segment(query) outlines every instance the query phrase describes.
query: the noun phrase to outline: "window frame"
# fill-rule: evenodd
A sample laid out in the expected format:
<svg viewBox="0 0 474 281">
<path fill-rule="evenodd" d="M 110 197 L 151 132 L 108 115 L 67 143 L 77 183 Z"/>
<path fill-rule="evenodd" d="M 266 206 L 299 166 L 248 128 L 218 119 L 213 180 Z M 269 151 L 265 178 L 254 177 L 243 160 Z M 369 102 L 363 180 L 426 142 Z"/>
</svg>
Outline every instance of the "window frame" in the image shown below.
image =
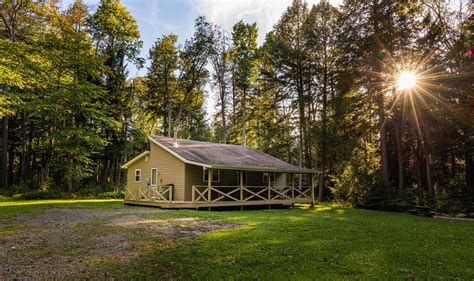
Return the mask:
<svg viewBox="0 0 474 281">
<path fill-rule="evenodd" d="M 270 179 L 270 183 L 275 183 L 276 175 L 274 172 L 263 172 L 262 175 L 262 182 L 267 184 Z M 273 176 L 273 180 L 272 178 Z"/>
<path fill-rule="evenodd" d="M 141 182 L 142 176 L 142 174 L 141 169 L 135 169 L 134 176 L 134 182 L 136 183 Z M 139 179 L 137 182 L 137 175 Z M 137 173 L 138 171 L 138 175 Z"/>
<path fill-rule="evenodd" d="M 158 178 L 158 169 L 156 168 L 151 168 L 150 171 L 150 186 L 157 186 Z M 153 171 L 155 171 L 155 183 L 153 183 Z"/>
<path fill-rule="evenodd" d="M 211 179 L 211 182 L 218 183 L 220 182 L 220 170 L 213 170 L 213 179 Z M 203 174 L 202 179 L 204 183 L 207 183 L 208 181 L 206 178 L 206 172 L 208 176 L 209 174 L 209 169 L 203 169 Z M 217 180 L 214 180 L 214 177 L 217 173 Z"/>
</svg>

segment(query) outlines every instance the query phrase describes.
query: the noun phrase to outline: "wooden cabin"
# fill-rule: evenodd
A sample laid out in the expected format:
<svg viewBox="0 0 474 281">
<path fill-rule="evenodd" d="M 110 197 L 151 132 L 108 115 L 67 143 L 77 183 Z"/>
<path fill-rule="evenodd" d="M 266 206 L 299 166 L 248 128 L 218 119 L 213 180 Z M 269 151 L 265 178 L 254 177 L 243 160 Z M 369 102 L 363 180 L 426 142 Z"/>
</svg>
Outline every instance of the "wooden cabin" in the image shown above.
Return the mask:
<svg viewBox="0 0 474 281">
<path fill-rule="evenodd" d="M 158 206 L 164 208 L 190 208 L 228 206 L 267 205 L 284 205 L 298 203 L 313 203 L 315 195 L 314 191 L 316 170 L 297 167 L 274 157 L 246 146 L 214 143 L 170 138 L 159 136 L 149 136 L 150 150 L 144 152 L 123 165 L 122 168 L 127 169 L 127 184 L 125 192 L 125 204 L 132 204 Z"/>
</svg>

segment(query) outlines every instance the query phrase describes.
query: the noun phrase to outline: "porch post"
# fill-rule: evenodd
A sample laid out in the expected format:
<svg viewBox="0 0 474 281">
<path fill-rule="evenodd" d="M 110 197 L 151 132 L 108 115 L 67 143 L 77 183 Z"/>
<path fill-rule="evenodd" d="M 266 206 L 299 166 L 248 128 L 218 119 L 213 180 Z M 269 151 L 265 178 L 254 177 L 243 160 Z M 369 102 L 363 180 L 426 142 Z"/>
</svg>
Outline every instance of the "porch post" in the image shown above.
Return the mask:
<svg viewBox="0 0 474 281">
<path fill-rule="evenodd" d="M 314 191 L 315 187 L 315 178 L 314 174 L 312 174 L 311 183 L 311 207 L 314 207 L 315 197 Z"/>
<path fill-rule="evenodd" d="M 213 171 L 214 170 L 210 169 L 208 171 L 208 202 L 211 202 L 211 195 L 212 181 Z"/>
<path fill-rule="evenodd" d="M 272 199 L 271 198 L 271 189 L 270 191 L 271 185 L 271 181 L 270 172 L 268 172 L 268 178 L 267 176 L 268 182 L 268 200 Z"/>
<path fill-rule="evenodd" d="M 240 200 L 242 203 L 243 199 L 243 172 L 241 171 L 239 171 L 240 185 Z"/>
<path fill-rule="evenodd" d="M 292 177 L 292 182 L 291 189 L 292 199 L 296 199 L 294 197 L 294 178 L 295 174 L 293 172 Z"/>
</svg>

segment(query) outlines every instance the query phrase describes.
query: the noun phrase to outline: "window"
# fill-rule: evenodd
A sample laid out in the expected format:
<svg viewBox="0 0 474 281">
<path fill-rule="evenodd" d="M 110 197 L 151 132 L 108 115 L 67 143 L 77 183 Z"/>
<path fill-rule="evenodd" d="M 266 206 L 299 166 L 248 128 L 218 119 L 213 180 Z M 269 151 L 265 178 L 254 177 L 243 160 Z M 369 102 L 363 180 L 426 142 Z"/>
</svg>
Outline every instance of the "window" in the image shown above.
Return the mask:
<svg viewBox="0 0 474 281">
<path fill-rule="evenodd" d="M 141 182 L 141 169 L 136 169 L 135 172 L 135 182 Z"/>
<path fill-rule="evenodd" d="M 220 180 L 220 171 L 218 170 L 213 170 L 212 177 L 212 182 L 219 182 Z M 209 172 L 209 170 L 205 169 L 207 170 L 203 170 L 203 182 L 208 182 Z"/>
<path fill-rule="evenodd" d="M 156 186 L 157 184 L 157 168 L 152 168 L 151 171 L 151 186 Z"/>
<path fill-rule="evenodd" d="M 268 178 L 270 175 L 270 183 L 274 183 L 275 181 L 275 173 L 271 173 L 265 172 L 263 174 L 263 183 L 268 183 Z"/>
</svg>

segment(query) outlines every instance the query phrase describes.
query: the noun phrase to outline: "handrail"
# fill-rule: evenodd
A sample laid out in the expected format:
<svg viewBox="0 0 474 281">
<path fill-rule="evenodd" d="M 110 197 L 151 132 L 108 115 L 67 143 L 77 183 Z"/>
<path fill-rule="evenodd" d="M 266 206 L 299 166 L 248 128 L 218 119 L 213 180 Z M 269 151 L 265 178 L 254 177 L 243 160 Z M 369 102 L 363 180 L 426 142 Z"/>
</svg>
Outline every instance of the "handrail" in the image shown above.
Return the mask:
<svg viewBox="0 0 474 281">
<path fill-rule="evenodd" d="M 148 186 L 144 187 L 140 186 L 130 187 L 126 187 L 125 192 L 125 200 L 141 201 L 162 202 L 173 202 L 173 194 L 174 184 L 166 184 L 168 185 L 154 186 Z"/>
<path fill-rule="evenodd" d="M 262 201 L 287 200 L 312 200 L 314 193 L 314 186 L 302 186 L 301 188 L 292 186 L 285 186 L 282 188 L 277 188 L 274 186 L 218 186 L 214 185 L 210 186 L 204 185 L 192 185 L 192 197 L 191 199 L 193 203 L 200 203 L 224 201 L 245 202 L 253 200 Z"/>
</svg>

